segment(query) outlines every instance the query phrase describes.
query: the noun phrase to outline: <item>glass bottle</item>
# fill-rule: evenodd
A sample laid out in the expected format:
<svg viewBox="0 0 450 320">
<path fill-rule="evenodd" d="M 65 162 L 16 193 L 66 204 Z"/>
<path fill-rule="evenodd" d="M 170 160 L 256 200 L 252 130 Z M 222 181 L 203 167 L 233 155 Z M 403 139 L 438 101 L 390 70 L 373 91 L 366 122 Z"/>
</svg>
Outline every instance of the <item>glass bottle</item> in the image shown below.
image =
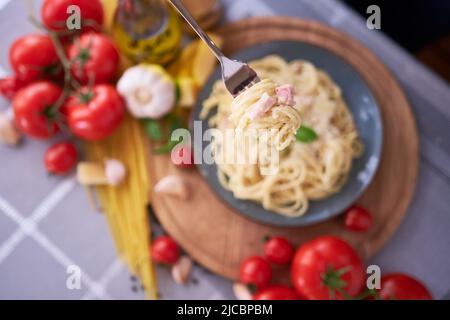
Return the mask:
<svg viewBox="0 0 450 320">
<path fill-rule="evenodd" d="M 112 33 L 116 41 L 121 52 L 134 62 L 144 62 L 155 63 L 164 65 L 171 61 L 177 54 L 181 46 L 182 34 L 179 18 L 171 6 L 168 6 L 165 0 L 119 0 L 118 6 L 115 13 L 112 29 Z"/>
</svg>

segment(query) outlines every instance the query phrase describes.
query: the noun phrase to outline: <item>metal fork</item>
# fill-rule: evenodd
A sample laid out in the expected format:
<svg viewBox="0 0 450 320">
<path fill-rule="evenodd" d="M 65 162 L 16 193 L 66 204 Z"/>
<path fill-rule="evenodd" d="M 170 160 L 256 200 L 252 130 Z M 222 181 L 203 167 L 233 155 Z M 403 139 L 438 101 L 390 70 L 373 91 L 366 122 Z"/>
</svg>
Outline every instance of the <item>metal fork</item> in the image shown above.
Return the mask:
<svg viewBox="0 0 450 320">
<path fill-rule="evenodd" d="M 199 36 L 209 47 L 221 64 L 222 78 L 226 88 L 234 97 L 250 86 L 260 81 L 260 80 L 255 71 L 245 63 L 240 61 L 230 59 L 224 55 L 211 39 L 201 28 L 180 0 L 168 0 L 175 8 Z"/>
</svg>

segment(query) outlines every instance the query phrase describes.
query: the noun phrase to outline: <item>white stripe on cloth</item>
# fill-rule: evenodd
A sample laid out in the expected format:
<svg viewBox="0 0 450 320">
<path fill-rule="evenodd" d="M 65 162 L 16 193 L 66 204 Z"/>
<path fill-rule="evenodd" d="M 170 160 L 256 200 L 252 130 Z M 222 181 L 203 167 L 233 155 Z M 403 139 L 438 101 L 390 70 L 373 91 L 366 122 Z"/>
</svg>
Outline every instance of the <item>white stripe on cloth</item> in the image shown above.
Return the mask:
<svg viewBox="0 0 450 320">
<path fill-rule="evenodd" d="M 67 195 L 74 186 L 69 179 L 59 185 L 54 191 L 47 196 L 34 212 L 31 218 L 25 218 L 12 206 L 4 199 L 0 196 L 0 211 L 20 226 L 13 234 L 0 248 L 0 262 L 4 261 L 13 251 L 16 246 L 27 236 L 33 239 L 43 248 L 60 264 L 66 269 L 72 265 L 76 265 L 66 254 L 37 229 L 37 222 L 44 218 L 65 195 Z M 82 271 L 81 281 L 85 284 L 90 292 L 101 299 L 112 299 L 101 284 L 94 281 L 91 278 L 86 272 Z"/>
<path fill-rule="evenodd" d="M 106 289 L 110 283 L 124 268 L 124 264 L 118 259 L 116 259 L 107 269 L 103 275 L 98 282 L 102 287 Z M 95 298 L 96 295 L 95 292 L 89 291 L 80 299 L 83 300 L 89 300 Z"/>
<path fill-rule="evenodd" d="M 33 212 L 30 219 L 31 224 L 21 217 L 21 215 L 4 199 L 0 198 L 0 210 L 4 212 L 10 219 L 25 227 L 17 229 L 0 247 L 0 265 L 7 258 L 27 235 L 27 230 L 30 231 L 35 228 L 38 222 L 45 218 L 62 199 L 71 191 L 72 191 L 76 183 L 74 178 L 69 178 L 61 183 L 48 195 L 44 199 Z"/>
</svg>

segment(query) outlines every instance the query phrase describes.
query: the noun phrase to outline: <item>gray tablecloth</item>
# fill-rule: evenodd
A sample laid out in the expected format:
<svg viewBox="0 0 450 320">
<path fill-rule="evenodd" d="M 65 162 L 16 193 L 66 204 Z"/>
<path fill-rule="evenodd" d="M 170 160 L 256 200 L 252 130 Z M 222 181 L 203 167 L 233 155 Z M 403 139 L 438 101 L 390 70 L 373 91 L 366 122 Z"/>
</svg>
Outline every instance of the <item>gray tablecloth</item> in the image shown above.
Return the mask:
<svg viewBox="0 0 450 320">
<path fill-rule="evenodd" d="M 142 299 L 144 294 L 131 278 L 124 265 L 117 259 L 104 217 L 90 209 L 83 190 L 76 183 L 73 176 L 62 178 L 48 177 L 42 165 L 42 157 L 49 142 L 27 140 L 21 149 L 0 148 L 0 298 L 121 299 Z M 450 122 L 450 86 L 417 61 L 381 32 L 367 29 L 364 19 L 336 0 L 225 0 L 227 21 L 236 20 L 250 16 L 269 15 L 286 15 L 323 21 L 357 38 L 376 53 L 393 72 L 402 85 L 413 107 L 420 133 L 420 175 L 414 200 L 406 218 L 394 236 L 378 255 L 369 262 L 380 265 L 382 272 L 398 271 L 407 272 L 423 280 L 437 298 L 443 298 L 450 288 L 450 257 L 449 253 L 450 241 Z M 196 266 L 194 272 L 195 281 L 183 287 L 174 284 L 167 269 L 158 267 L 158 280 L 163 298 L 215 299 L 232 298 L 231 283 Z M 12 41 L 19 36 L 34 29 L 26 22 L 27 10 L 24 0 L 0 0 L 0 27 L 1 31 L 0 76 L 9 72 L 7 49 Z M 67 267 L 72 265 L 78 265 L 82 271 L 82 284 L 80 290 L 69 290 L 66 285 Z M 39 8 L 41 0 L 33 0 L 35 9 Z M 6 101 L 0 101 L 1 111 L 7 107 Z"/>
</svg>

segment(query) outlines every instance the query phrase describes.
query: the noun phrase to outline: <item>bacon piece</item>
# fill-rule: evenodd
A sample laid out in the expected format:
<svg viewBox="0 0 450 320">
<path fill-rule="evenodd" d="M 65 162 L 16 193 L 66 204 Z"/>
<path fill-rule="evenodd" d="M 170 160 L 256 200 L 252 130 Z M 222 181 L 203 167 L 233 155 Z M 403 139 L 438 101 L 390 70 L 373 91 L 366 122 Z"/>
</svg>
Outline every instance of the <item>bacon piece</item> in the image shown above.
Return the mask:
<svg viewBox="0 0 450 320">
<path fill-rule="evenodd" d="M 264 93 L 261 97 L 250 109 L 248 113 L 250 119 L 254 120 L 255 119 L 260 117 L 265 113 L 271 109 L 276 103 L 276 99 L 270 96 L 266 93 Z"/>
<path fill-rule="evenodd" d="M 291 84 L 287 84 L 278 87 L 275 89 L 278 100 L 279 103 L 285 105 L 293 106 L 295 105 L 294 98 L 294 88 Z"/>
</svg>

